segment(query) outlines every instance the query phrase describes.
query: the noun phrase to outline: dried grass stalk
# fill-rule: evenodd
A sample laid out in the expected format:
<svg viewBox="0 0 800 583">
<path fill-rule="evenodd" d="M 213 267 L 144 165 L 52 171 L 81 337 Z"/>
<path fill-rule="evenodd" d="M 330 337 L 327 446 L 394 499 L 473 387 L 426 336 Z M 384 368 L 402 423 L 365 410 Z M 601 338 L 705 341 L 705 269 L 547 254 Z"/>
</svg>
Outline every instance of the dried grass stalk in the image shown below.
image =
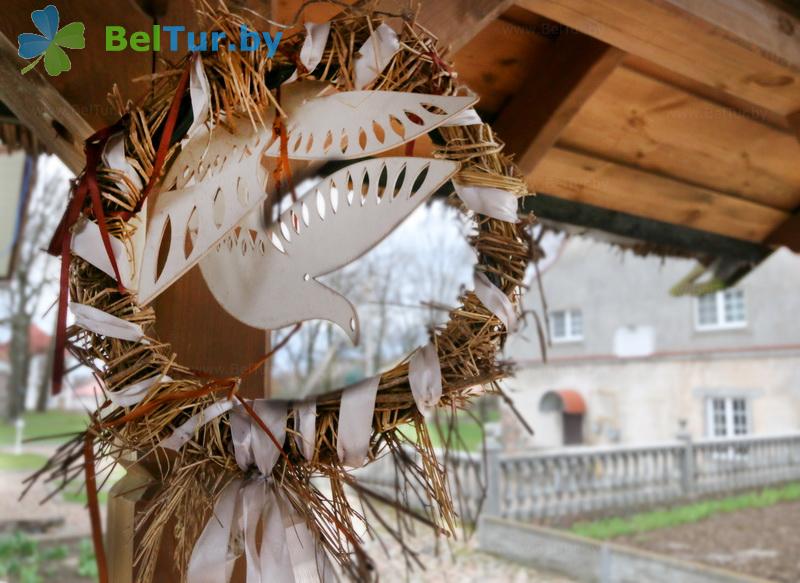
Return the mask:
<svg viewBox="0 0 800 583">
<path fill-rule="evenodd" d="M 154 310 L 138 306 L 134 296 L 119 293 L 112 279 L 77 257 L 71 263 L 70 292 L 72 299 L 141 325 L 149 336 L 149 345 L 110 339 L 74 327 L 69 330 L 71 350 L 80 361 L 91 367 L 110 391 L 157 374 L 169 374 L 175 381 L 161 383 L 135 408 L 114 408 L 108 401 L 95 413 L 90 430 L 96 434 L 99 455 L 135 455 L 161 484 L 141 508 L 138 518 L 140 544 L 136 554 L 139 582 L 152 580 L 161 542 L 170 527 L 176 540 L 174 563 L 184 568 L 194 543 L 215 500 L 229 480 L 241 473 L 232 457 L 229 421 L 225 415 L 202 427 L 177 456 L 167 456 L 155 446 L 178 425 L 218 399 L 232 398 L 238 384 L 236 379 L 207 380 L 180 365 L 180 357 L 154 335 Z M 389 500 L 356 483 L 340 464 L 336 452 L 338 414 L 341 391 L 318 397 L 315 458 L 306 462 L 293 439 L 288 439 L 272 477 L 346 575 L 361 580 L 372 579 L 371 564 L 356 533 L 359 524 L 373 530 L 357 506 L 374 509 L 378 503 L 392 505 L 405 517 L 413 515 L 402 501 L 407 489 L 399 487 L 396 499 Z M 454 533 L 457 521 L 446 476 L 410 391 L 407 360 L 382 374 L 376 401 L 370 457 L 392 456 L 404 481 L 415 484 L 414 492 L 424 497 L 431 511 L 417 518 L 442 533 Z M 454 411 L 464 407 L 478 394 L 499 391 L 497 382 L 510 372 L 495 356 L 506 340 L 506 330 L 498 318 L 488 311 L 472 292 L 466 292 L 446 325 L 432 332 L 442 368 L 443 392 L 441 406 Z M 203 55 L 203 62 L 211 87 L 211 124 L 227 124 L 237 115 L 247 114 L 252 124 L 265 124 L 261 112 L 270 106 L 279 108 L 275 87 L 294 70 L 303 36 L 289 35 L 272 61 L 262 53 L 220 51 Z M 401 23 L 401 49 L 370 89 L 445 94 L 462 92 L 436 38 L 407 16 Z M 525 184 L 488 125 L 439 128 L 441 143 L 435 156 L 461 161 L 460 182 L 507 189 L 521 196 L 527 194 Z M 155 77 L 153 91 L 142 105 L 125 104 L 117 92 L 111 99 L 126 117 L 127 154 L 144 184 L 153 170 L 156 146 L 182 68 L 186 66 L 185 58 Z M 510 298 L 516 301 L 531 252 L 522 226 L 476 216 L 476 232 L 470 241 L 480 256 L 478 266 Z M 380 22 L 376 14 L 350 7 L 332 22 L 331 34 L 319 68 L 300 76 L 328 81 L 341 90 L 352 89 L 355 52 Z M 107 212 L 132 210 L 142 197 L 133 184 L 112 169 L 98 169 Z M 34 478 L 46 476 L 62 487 L 81 472 L 80 442 L 77 438 L 58 452 Z M 222 30 L 235 43 L 241 24 L 255 29 L 249 18 L 229 12 L 224 4 L 211 5 L 210 0 L 201 0 L 200 7 L 214 30 Z M 112 233 L 124 241 L 130 239 L 133 227 L 117 217 L 111 224 Z M 311 478 L 324 478 L 330 486 L 331 497 L 322 494 Z M 408 523 L 404 519 L 388 531 L 400 541 Z M 415 428 L 416 440 L 409 439 L 402 430 L 409 424 Z M 177 142 L 169 152 L 167 166 L 180 149 Z M 412 551 L 403 545 L 410 565 L 414 563 Z M 289 418 L 288 435 L 293 435 L 295 419 Z M 417 455 L 407 455 L 409 445 Z"/>
</svg>

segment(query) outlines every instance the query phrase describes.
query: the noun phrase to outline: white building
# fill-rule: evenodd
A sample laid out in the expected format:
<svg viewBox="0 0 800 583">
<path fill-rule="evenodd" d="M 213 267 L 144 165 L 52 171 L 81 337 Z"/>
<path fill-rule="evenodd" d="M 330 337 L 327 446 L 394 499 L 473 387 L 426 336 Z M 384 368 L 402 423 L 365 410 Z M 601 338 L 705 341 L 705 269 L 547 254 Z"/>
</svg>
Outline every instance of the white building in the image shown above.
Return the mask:
<svg viewBox="0 0 800 583">
<path fill-rule="evenodd" d="M 776 252 L 732 289 L 700 297 L 673 297 L 668 291 L 692 269 L 695 261 L 638 257 L 602 243 L 574 237 L 565 241 L 557 259 L 541 277 L 548 306 L 551 340 L 547 364 L 542 361 L 536 333 L 530 328 L 510 340 L 506 354 L 518 362 L 518 375 L 507 383 L 518 409 L 537 433 L 532 437 L 525 434 L 507 411 L 503 419 L 509 448 L 554 447 L 570 444 L 642 443 L 674 438 L 682 429 L 696 437 L 775 433 L 800 429 L 800 257 L 784 249 Z M 541 309 L 536 284 L 525 298 L 526 309 Z"/>
</svg>

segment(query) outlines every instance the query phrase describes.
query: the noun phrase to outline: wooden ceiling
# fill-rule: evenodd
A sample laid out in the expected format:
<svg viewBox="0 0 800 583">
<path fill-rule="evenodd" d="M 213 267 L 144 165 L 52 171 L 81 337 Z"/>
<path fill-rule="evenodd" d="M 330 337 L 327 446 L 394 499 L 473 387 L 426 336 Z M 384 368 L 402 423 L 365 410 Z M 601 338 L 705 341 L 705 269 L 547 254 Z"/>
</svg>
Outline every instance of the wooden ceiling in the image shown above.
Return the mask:
<svg viewBox="0 0 800 583">
<path fill-rule="evenodd" d="M 521 0 L 476 35 L 455 57 L 461 78 L 481 94 L 484 117 L 495 120 L 495 128 L 516 153 L 533 190 L 564 199 L 756 243 L 765 243 L 800 207 L 800 128 L 792 126 L 792 114 L 800 111 L 800 20 L 766 2 L 693 3 L 674 1 Z M 798 248 L 798 240 L 787 238 L 779 242 Z M 764 38 L 770 46 L 756 44 Z"/>
<path fill-rule="evenodd" d="M 532 190 L 568 202 L 584 214 L 587 207 L 622 213 L 635 221 L 652 221 L 768 248 L 783 244 L 800 252 L 800 19 L 792 11 L 765 0 L 431 0 L 422 6 L 421 21 L 451 46 L 460 78 L 481 96 L 480 111 L 508 144 L 526 174 Z M 105 53 L 99 46 L 101 34 L 87 33 L 88 50 L 73 59 L 75 70 L 49 82 L 40 75 L 20 76 L 13 38 L 30 27 L 30 13 L 40 2 L 24 1 L 7 7 L 0 32 L 0 98 L 24 121 L 45 138 L 57 142 L 54 150 L 79 169 L 79 142 L 93 128 L 114 120 L 104 98 L 115 80 L 124 95 L 137 96 L 148 86 L 131 80 L 153 70 L 151 53 Z M 192 28 L 197 16 L 188 0 L 139 3 L 158 6 L 148 14 L 130 0 L 112 3 L 99 12 L 90 0 L 72 0 L 61 8 L 64 22 L 79 19 L 87 23 L 87 32 L 113 22 L 135 30 L 148 28 L 155 13 L 160 22 L 185 24 Z M 299 0 L 248 0 L 243 3 L 280 21 L 292 20 Z M 332 15 L 332 7 L 316 7 L 311 21 Z M 388 0 L 382 4 L 396 8 L 405 4 L 399 0 Z"/>
</svg>

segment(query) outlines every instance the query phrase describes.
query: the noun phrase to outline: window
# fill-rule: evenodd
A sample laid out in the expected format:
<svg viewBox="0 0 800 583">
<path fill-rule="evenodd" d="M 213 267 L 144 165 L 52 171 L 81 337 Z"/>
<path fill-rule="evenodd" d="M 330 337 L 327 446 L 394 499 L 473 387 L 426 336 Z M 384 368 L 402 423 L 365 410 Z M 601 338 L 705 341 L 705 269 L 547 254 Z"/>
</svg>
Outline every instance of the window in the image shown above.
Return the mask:
<svg viewBox="0 0 800 583">
<path fill-rule="evenodd" d="M 749 417 L 748 402 L 746 398 L 736 397 L 714 397 L 707 399 L 707 432 L 710 437 L 731 437 L 744 435 L 748 433 L 750 424 Z"/>
<path fill-rule="evenodd" d="M 550 313 L 551 340 L 555 342 L 561 342 L 578 341 L 583 339 L 583 333 L 582 312 L 579 310 L 561 310 Z"/>
<path fill-rule="evenodd" d="M 696 300 L 696 329 L 701 330 L 740 328 L 746 326 L 746 314 L 744 292 L 740 289 L 731 289 L 722 291 L 714 292 L 700 296 Z"/>
</svg>

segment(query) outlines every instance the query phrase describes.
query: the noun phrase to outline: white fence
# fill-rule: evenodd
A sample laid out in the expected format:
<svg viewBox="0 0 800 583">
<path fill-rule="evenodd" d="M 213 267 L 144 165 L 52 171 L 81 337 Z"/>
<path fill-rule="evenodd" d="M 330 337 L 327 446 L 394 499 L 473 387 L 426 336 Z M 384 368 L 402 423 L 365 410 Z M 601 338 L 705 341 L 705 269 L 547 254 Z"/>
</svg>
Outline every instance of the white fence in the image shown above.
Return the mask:
<svg viewBox="0 0 800 583">
<path fill-rule="evenodd" d="M 504 455 L 489 443 L 486 456 L 453 452 L 444 462 L 460 515 L 467 521 L 474 521 L 482 507 L 488 515 L 527 521 L 553 522 L 574 517 L 618 512 L 751 488 L 800 479 L 800 433 L 760 437 L 743 437 L 694 441 L 688 439 L 643 446 L 583 447 L 567 448 L 554 452 Z M 387 457 L 359 471 L 359 480 L 376 487 L 390 489 L 397 484 L 391 462 Z"/>
</svg>

